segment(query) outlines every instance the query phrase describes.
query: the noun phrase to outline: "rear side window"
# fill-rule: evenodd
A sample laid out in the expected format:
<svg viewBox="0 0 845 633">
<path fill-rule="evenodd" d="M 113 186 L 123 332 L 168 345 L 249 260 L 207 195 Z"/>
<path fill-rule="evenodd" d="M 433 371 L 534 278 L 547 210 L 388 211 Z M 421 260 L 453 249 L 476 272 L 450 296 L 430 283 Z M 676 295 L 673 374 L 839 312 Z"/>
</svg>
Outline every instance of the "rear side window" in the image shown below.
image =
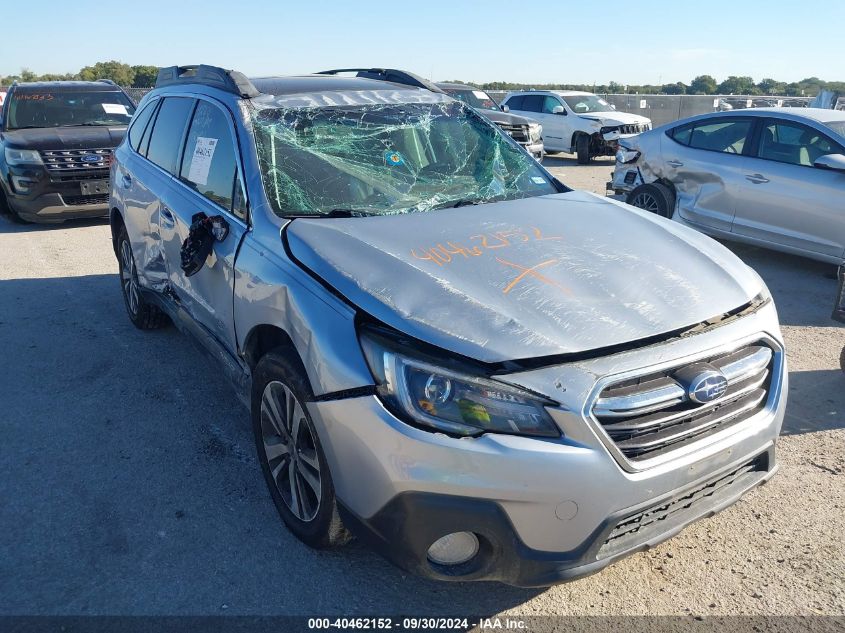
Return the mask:
<svg viewBox="0 0 845 633">
<path fill-rule="evenodd" d="M 155 99 L 146 105 L 134 118 L 128 131 L 129 141 L 132 148 L 137 152 L 145 130 L 153 114 L 159 99 Z"/>
<path fill-rule="evenodd" d="M 159 166 L 173 174 L 177 174 L 177 164 L 184 132 L 195 101 L 189 98 L 166 97 L 160 108 L 150 137 L 147 158 Z"/>
<path fill-rule="evenodd" d="M 541 95 L 526 95 L 524 99 L 521 110 L 525 111 L 536 112 L 541 112 L 543 104 L 545 97 Z"/>
<path fill-rule="evenodd" d="M 510 109 L 517 110 L 521 110 L 524 98 L 522 95 L 516 95 L 508 99 L 506 103 Z"/>
<path fill-rule="evenodd" d="M 233 205 L 236 189 L 238 193 L 237 199 L 242 200 L 237 170 L 237 153 L 232 138 L 231 123 L 229 118 L 222 110 L 207 102 L 200 101 L 195 111 L 187 139 L 179 177 L 199 193 L 228 210 L 234 209 L 235 214 L 243 218 L 243 204 Z"/>
<path fill-rule="evenodd" d="M 751 121 L 747 119 L 710 119 L 698 123 L 674 128 L 671 132 L 671 136 L 675 141 L 692 148 L 725 153 L 742 154 L 747 139 L 751 128 Z"/>
</svg>

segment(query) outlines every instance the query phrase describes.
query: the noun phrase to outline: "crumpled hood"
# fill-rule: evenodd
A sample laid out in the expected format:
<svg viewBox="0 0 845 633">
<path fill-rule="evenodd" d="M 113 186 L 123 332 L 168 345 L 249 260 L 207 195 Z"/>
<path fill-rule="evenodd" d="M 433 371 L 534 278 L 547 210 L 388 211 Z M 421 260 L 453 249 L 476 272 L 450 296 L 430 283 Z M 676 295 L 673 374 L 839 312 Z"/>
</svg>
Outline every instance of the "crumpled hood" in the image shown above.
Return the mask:
<svg viewBox="0 0 845 633">
<path fill-rule="evenodd" d="M 641 124 L 650 123 L 650 119 L 636 114 L 618 111 L 608 112 L 579 115 L 582 118 L 600 121 L 603 126 L 609 126 L 633 124 Z"/>
<path fill-rule="evenodd" d="M 124 137 L 127 126 L 75 126 L 60 128 L 39 128 L 2 132 L 8 146 L 20 149 L 46 150 L 55 149 L 96 149 L 116 147 Z"/>
<path fill-rule="evenodd" d="M 484 116 L 495 123 L 513 125 L 526 125 L 534 123 L 537 123 L 537 121 L 522 116 L 507 112 L 483 109 L 478 109 L 475 111 Z"/>
<path fill-rule="evenodd" d="M 686 227 L 591 193 L 575 192 L 420 213 L 348 219 L 295 219 L 284 230 L 293 256 L 353 303 L 395 329 L 436 346 L 486 363 L 579 352 L 630 342 L 690 326 L 744 305 L 760 291 L 760 279 L 727 249 L 711 239 Z"/>
</svg>

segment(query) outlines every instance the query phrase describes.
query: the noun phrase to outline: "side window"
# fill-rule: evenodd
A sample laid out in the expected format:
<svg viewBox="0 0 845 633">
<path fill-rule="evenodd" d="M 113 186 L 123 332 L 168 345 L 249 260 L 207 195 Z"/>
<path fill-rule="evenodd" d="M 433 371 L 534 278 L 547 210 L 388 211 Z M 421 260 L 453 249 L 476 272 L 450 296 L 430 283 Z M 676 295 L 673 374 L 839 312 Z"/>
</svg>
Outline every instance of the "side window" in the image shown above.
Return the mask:
<svg viewBox="0 0 845 633">
<path fill-rule="evenodd" d="M 812 128 L 795 123 L 787 122 L 777 122 L 770 120 L 765 123 L 761 132 L 757 156 L 762 159 L 810 167 L 821 156 L 832 153 L 836 153 L 838 149 L 835 144 L 822 133 Z"/>
<path fill-rule="evenodd" d="M 185 153 L 181 165 L 180 178 L 199 193 L 228 210 L 232 210 L 238 217 L 245 218 L 245 207 L 237 171 L 237 153 L 232 140 L 231 122 L 228 116 L 219 108 L 205 101 L 200 101 L 196 109 L 187 138 Z"/>
<path fill-rule="evenodd" d="M 699 123 L 690 129 L 688 145 L 693 148 L 724 153 L 742 154 L 751 126 L 751 121 L 747 119 L 737 119 L 729 120 L 717 119 Z"/>
<path fill-rule="evenodd" d="M 166 97 L 160 107 L 152 131 L 147 152 L 147 158 L 164 169 L 175 175 L 177 174 L 177 164 L 184 132 L 195 100 L 190 98 L 174 97 Z"/>
<path fill-rule="evenodd" d="M 147 104 L 141 111 L 136 114 L 128 130 L 129 143 L 135 151 L 139 151 L 138 149 L 145 130 L 155 110 L 159 100 L 155 99 Z"/>
<path fill-rule="evenodd" d="M 669 131 L 669 135 L 678 143 L 688 146 L 690 142 L 690 138 L 693 126 L 687 125 L 675 128 L 674 128 Z"/>
<path fill-rule="evenodd" d="M 562 105 L 559 100 L 555 97 L 550 96 L 546 96 L 543 103 L 542 112 L 545 113 L 552 114 L 555 107 Z"/>
<path fill-rule="evenodd" d="M 510 109 L 515 110 L 522 110 L 522 106 L 524 98 L 524 96 L 520 95 L 516 95 L 508 99 L 506 103 Z"/>
<path fill-rule="evenodd" d="M 525 95 L 521 110 L 525 111 L 536 112 L 541 112 L 544 99 L 544 95 Z"/>
</svg>

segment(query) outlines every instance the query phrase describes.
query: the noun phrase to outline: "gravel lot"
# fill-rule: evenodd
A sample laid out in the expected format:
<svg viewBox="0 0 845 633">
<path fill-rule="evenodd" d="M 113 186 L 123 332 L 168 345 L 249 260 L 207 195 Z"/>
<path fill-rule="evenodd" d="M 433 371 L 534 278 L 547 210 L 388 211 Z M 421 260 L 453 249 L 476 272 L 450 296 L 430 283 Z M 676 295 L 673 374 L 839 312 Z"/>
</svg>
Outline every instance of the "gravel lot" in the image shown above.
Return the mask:
<svg viewBox="0 0 845 633">
<path fill-rule="evenodd" d="M 5 372 L 0 387 L 0 490 L 0 614 L 443 614 L 600 615 L 845 614 L 845 380 L 837 360 L 845 342 L 845 330 L 829 318 L 836 285 L 829 266 L 748 247 L 731 247 L 769 283 L 779 309 L 788 346 L 790 400 L 779 452 L 781 470 L 773 481 L 714 518 L 696 524 L 660 547 L 627 559 L 592 577 L 546 590 L 522 590 L 496 584 L 443 584 L 409 577 L 357 543 L 335 552 L 313 552 L 292 538 L 277 518 L 256 461 L 248 418 L 212 364 L 173 328 L 151 333 L 137 331 L 125 317 L 106 223 L 77 222 L 51 227 L 14 225 L 4 216 L 0 220 L 0 346 Z M 585 167 L 565 155 L 545 162 L 568 185 L 602 192 L 612 166 L 610 158 Z"/>
</svg>

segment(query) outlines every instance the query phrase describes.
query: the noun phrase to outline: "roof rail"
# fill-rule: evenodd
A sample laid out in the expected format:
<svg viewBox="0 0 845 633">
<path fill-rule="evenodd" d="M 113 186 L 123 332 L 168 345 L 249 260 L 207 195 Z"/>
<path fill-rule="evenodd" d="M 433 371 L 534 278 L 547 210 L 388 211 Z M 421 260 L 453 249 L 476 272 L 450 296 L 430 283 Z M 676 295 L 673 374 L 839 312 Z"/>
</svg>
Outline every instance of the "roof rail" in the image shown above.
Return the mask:
<svg viewBox="0 0 845 633">
<path fill-rule="evenodd" d="M 116 85 L 116 84 L 113 80 L 106 78 L 100 78 L 102 79 L 97 79 L 96 82 L 105 83 L 112 85 Z"/>
<path fill-rule="evenodd" d="M 166 67 L 159 69 L 155 88 L 171 85 L 200 84 L 217 88 L 245 98 L 251 98 L 261 94 L 250 81 L 242 73 L 232 70 L 226 70 L 219 67 L 204 65 L 187 65 Z"/>
<path fill-rule="evenodd" d="M 347 68 L 321 71 L 316 74 L 335 75 L 342 73 L 355 72 L 357 77 L 365 78 L 402 84 L 420 88 L 439 93 L 445 92 L 433 83 L 411 72 L 394 69 L 380 68 Z"/>
</svg>

